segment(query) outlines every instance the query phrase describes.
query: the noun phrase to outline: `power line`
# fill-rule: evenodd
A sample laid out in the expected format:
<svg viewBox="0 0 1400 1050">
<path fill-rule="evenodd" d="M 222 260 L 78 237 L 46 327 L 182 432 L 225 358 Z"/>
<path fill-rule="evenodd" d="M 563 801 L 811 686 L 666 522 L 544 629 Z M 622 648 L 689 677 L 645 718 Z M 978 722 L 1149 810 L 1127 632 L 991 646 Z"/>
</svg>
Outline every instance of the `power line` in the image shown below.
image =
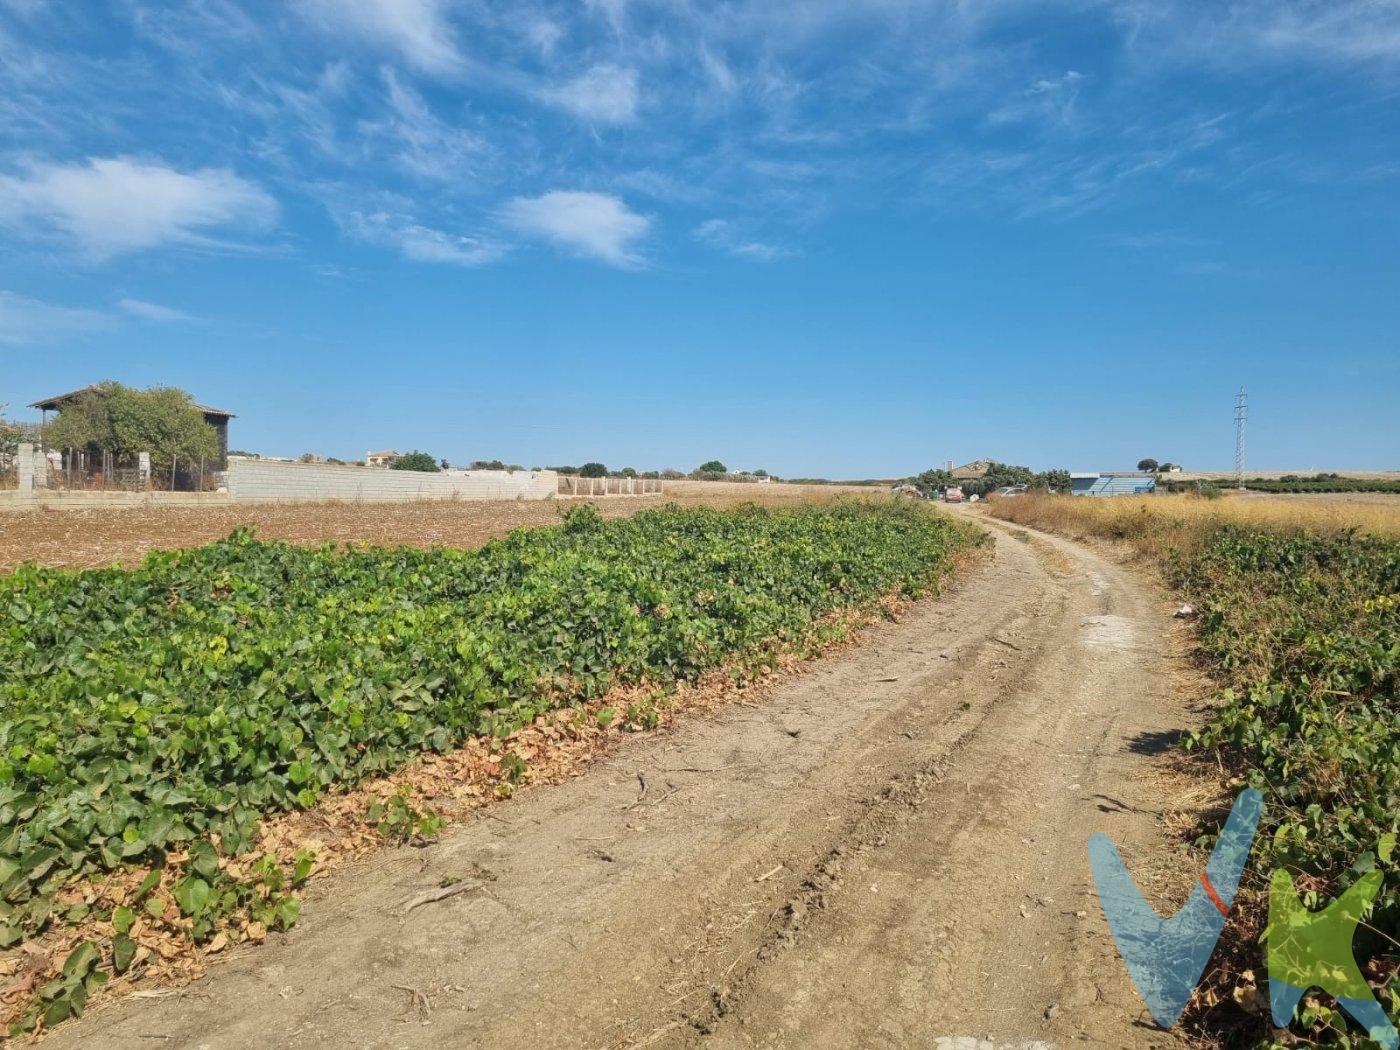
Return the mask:
<svg viewBox="0 0 1400 1050">
<path fill-rule="evenodd" d="M 1245 437 L 1245 430 L 1248 413 L 1248 408 L 1245 390 L 1242 386 L 1235 396 L 1235 472 L 1236 488 L 1244 489 Z"/>
</svg>

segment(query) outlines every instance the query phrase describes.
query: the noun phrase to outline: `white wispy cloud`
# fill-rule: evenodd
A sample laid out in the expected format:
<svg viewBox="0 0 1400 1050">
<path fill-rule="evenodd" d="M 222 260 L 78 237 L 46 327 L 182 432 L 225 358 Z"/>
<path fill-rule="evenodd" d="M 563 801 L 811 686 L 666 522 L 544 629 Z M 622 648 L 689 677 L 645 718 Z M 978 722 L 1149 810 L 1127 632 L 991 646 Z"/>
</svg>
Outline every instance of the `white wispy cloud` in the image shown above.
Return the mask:
<svg viewBox="0 0 1400 1050">
<path fill-rule="evenodd" d="M 987 119 L 990 124 L 1008 124 L 1035 119 L 1045 120 L 1063 125 L 1072 123 L 1076 115 L 1075 108 L 1085 75 L 1073 70 L 1069 70 L 1059 76 L 1038 78 L 1027 88 L 989 114 Z"/>
<path fill-rule="evenodd" d="M 558 22 L 542 15 L 536 15 L 528 20 L 522 31 L 526 39 L 544 56 L 552 55 L 564 34 L 564 29 Z"/>
<path fill-rule="evenodd" d="M 1332 65 L 1352 71 L 1357 63 L 1393 66 L 1400 63 L 1400 5 L 1391 0 L 1237 0 L 1229 5 L 1158 2 L 1154 0 L 1113 0 L 1107 6 L 1122 27 L 1135 57 L 1151 61 L 1205 61 L 1225 67 L 1237 67 L 1244 62 L 1305 62 Z"/>
<path fill-rule="evenodd" d="M 639 74 L 635 69 L 600 63 L 579 76 L 561 85 L 543 90 L 540 94 L 544 100 L 584 120 L 597 123 L 616 124 L 628 123 L 636 119 L 639 102 Z"/>
<path fill-rule="evenodd" d="M 382 72 L 390 111 L 384 119 L 362 122 L 360 130 L 372 141 L 389 143 L 398 164 L 411 174 L 440 181 L 456 180 L 470 174 L 491 151 L 485 139 L 470 130 L 455 126 L 439 118 L 420 95 L 389 68 Z"/>
<path fill-rule="evenodd" d="M 767 262 L 787 257 L 792 254 L 791 250 L 746 237 L 729 221 L 716 218 L 701 223 L 693 231 L 695 238 L 701 242 L 737 257 Z"/>
<path fill-rule="evenodd" d="M 607 21 L 613 30 L 619 33 L 623 31 L 626 23 L 629 0 L 585 0 L 584 9 L 601 14 Z"/>
<path fill-rule="evenodd" d="M 355 37 L 398 55 L 414 68 L 427 73 L 444 74 L 459 71 L 465 63 L 455 41 L 455 34 L 440 0 L 301 0 L 301 6 L 311 20 L 328 33 Z"/>
<path fill-rule="evenodd" d="M 1111 140 L 1059 143 L 1050 140 L 1035 147 L 1008 151 L 980 150 L 949 150 L 924 171 L 929 182 L 939 187 L 939 197 L 945 203 L 956 200 L 965 207 L 1010 206 L 1022 217 L 1055 214 L 1062 216 L 1081 214 L 1138 191 L 1145 180 L 1175 180 L 1199 178 L 1209 167 L 1232 134 L 1227 113 L 1142 124 L 1116 133 Z"/>
<path fill-rule="evenodd" d="M 194 319 L 191 315 L 175 308 L 135 298 L 121 298 L 117 305 L 125 312 L 141 319 L 164 323 L 189 321 Z"/>
<path fill-rule="evenodd" d="M 482 265 L 499 259 L 506 251 L 503 245 L 486 239 L 451 233 L 426 226 L 387 212 L 380 211 L 371 213 L 351 212 L 346 218 L 345 224 L 355 236 L 369 243 L 396 249 L 406 259 L 419 262 L 445 263 L 468 266 Z"/>
<path fill-rule="evenodd" d="M 25 0 L 30 16 L 0 19 L 0 131 L 30 152 L 0 157 L 0 234 L 40 248 L 23 262 L 53 265 L 55 244 L 71 244 L 95 260 L 168 245 L 218 245 L 275 221 L 274 185 L 292 210 L 328 185 L 345 240 L 376 243 L 405 258 L 470 266 L 491 260 L 525 235 L 619 266 L 640 266 L 646 235 L 664 220 L 680 237 L 747 260 L 781 258 L 785 238 L 817 238 L 827 216 L 854 208 L 887 222 L 904 207 L 1001 209 L 1007 216 L 1068 218 L 1112 202 L 1132 204 L 1182 183 L 1250 191 L 1400 178 L 1393 139 L 1364 133 L 1365 110 L 1380 114 L 1400 70 L 1400 0 L 1098 0 L 1070 5 L 1054 0 L 810 0 L 791 6 L 764 0 L 583 0 L 298 0 L 257 10 L 238 0 L 118 4 L 79 30 L 53 3 Z M 1287 131 L 1296 112 L 1310 128 L 1341 116 L 1333 141 Z M 118 132 L 146 156 L 98 160 Z M 609 192 L 531 195 L 548 186 L 590 186 Z M 306 252 L 336 252 L 298 222 Z M 19 156 L 61 158 L 61 164 L 23 163 Z M 200 171 L 170 166 L 195 155 Z M 561 129 L 555 110 L 582 126 Z"/>
<path fill-rule="evenodd" d="M 90 309 L 59 306 L 0 289 L 0 343 L 23 346 L 51 343 L 74 337 L 102 332 L 114 326 L 114 318 L 106 313 Z"/>
<path fill-rule="evenodd" d="M 509 225 L 525 234 L 543 238 L 562 248 L 624 268 L 640 267 L 643 260 L 634 247 L 649 231 L 652 222 L 649 218 L 631 211 L 621 199 L 607 194 L 585 191 L 559 191 L 555 190 L 534 198 L 518 197 L 508 202 L 502 210 L 502 218 Z"/>
<path fill-rule="evenodd" d="M 0 223 L 29 232 L 60 233 L 95 261 L 102 261 L 118 255 L 167 244 L 214 246 L 210 231 L 237 223 L 240 231 L 268 228 L 278 215 L 277 203 L 263 189 L 226 169 L 205 169 L 183 172 L 159 163 L 118 157 L 89 159 L 85 164 L 31 166 L 22 175 L 0 176 Z"/>
<path fill-rule="evenodd" d="M 1140 233 L 1133 233 L 1116 235 L 1105 238 L 1105 242 L 1111 246 L 1144 251 L 1153 251 L 1163 249 L 1196 248 L 1215 243 L 1207 239 L 1193 234 L 1169 230 Z"/>
</svg>

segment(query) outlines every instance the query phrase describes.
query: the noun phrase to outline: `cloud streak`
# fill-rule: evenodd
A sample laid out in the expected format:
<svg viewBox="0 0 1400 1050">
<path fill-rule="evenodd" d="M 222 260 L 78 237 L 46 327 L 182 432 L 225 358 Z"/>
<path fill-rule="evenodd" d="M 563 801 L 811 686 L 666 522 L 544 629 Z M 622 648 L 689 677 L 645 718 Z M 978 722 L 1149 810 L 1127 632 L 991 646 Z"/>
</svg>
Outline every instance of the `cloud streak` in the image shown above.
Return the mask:
<svg viewBox="0 0 1400 1050">
<path fill-rule="evenodd" d="M 180 310 L 148 301 L 132 298 L 123 298 L 118 301 L 119 308 L 135 317 L 159 323 L 168 323 L 185 322 L 195 320 L 192 316 Z"/>
<path fill-rule="evenodd" d="M 455 41 L 455 35 L 439 0 L 303 0 L 301 7 L 311 21 L 329 35 L 356 38 L 380 50 L 396 55 L 418 71 L 439 75 L 455 73 L 462 69 L 464 61 Z"/>
<path fill-rule="evenodd" d="M 0 289 L 0 343 L 19 347 L 60 342 L 71 338 L 103 332 L 114 326 L 114 319 L 106 313 L 88 309 L 59 306 Z"/>
<path fill-rule="evenodd" d="M 788 257 L 792 252 L 781 247 L 748 238 L 742 235 L 731 222 L 721 219 L 710 219 L 699 224 L 693 232 L 698 241 L 736 257 L 764 262 L 769 262 Z"/>
<path fill-rule="evenodd" d="M 540 98 L 586 121 L 602 124 L 626 124 L 636 119 L 640 96 L 637 70 L 602 63 L 560 86 L 543 90 Z"/>
<path fill-rule="evenodd" d="M 345 224 L 360 239 L 368 243 L 395 249 L 408 261 L 451 264 L 462 266 L 480 266 L 495 261 L 504 255 L 506 250 L 503 245 L 486 239 L 457 234 L 429 227 L 387 212 L 381 211 L 371 213 L 351 212 Z"/>
<path fill-rule="evenodd" d="M 238 223 L 240 230 L 265 230 L 275 221 L 279 210 L 274 199 L 261 188 L 226 169 L 209 168 L 183 172 L 159 163 L 115 157 L 89 159 L 84 165 L 35 165 L 21 175 L 0 176 L 0 223 L 30 233 L 56 233 L 93 260 L 102 261 L 124 254 L 165 245 L 217 246 L 211 233 Z"/>
<path fill-rule="evenodd" d="M 652 220 L 630 210 L 622 200 L 614 196 L 596 192 L 555 190 L 534 198 L 518 197 L 508 202 L 502 210 L 502 220 L 509 226 L 526 235 L 545 240 L 571 253 L 600 260 L 620 268 L 638 268 L 644 263 L 636 245 L 648 234 Z"/>
</svg>

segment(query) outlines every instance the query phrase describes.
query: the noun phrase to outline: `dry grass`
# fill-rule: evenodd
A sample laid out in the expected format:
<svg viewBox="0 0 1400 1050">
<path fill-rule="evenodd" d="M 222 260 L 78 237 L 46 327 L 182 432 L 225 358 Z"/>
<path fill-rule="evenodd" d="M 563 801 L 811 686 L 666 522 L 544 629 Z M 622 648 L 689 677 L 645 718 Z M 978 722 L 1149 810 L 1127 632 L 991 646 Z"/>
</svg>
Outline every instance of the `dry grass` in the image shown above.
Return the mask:
<svg viewBox="0 0 1400 1050">
<path fill-rule="evenodd" d="M 1078 539 L 1106 539 L 1126 542 L 1143 553 L 1159 555 L 1169 549 L 1192 550 L 1209 527 L 1226 522 L 1262 528 L 1330 533 L 1353 529 L 1372 535 L 1400 536 L 1400 500 L 1378 503 L 1337 500 L 1300 500 L 1292 496 L 1207 499 L 1189 495 L 1155 495 L 1104 499 L 1063 496 L 1029 496 L 993 501 L 987 505 L 988 514 L 1006 520 Z"/>
</svg>

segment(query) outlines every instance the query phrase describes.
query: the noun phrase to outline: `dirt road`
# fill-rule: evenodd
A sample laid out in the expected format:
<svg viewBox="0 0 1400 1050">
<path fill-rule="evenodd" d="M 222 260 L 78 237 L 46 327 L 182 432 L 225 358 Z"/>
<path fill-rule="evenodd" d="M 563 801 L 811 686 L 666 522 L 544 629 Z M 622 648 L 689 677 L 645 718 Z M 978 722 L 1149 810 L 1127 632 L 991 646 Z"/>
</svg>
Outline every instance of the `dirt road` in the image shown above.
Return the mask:
<svg viewBox="0 0 1400 1050">
<path fill-rule="evenodd" d="M 1185 893 L 1192 873 L 1172 860 L 1156 818 L 1164 795 L 1160 754 L 1191 717 L 1170 688 L 1175 668 L 1167 602 L 1122 569 L 1079 546 L 989 522 L 999 535 L 995 559 L 945 596 L 870 632 L 864 644 L 773 687 L 765 698 L 630 744 L 567 785 L 528 790 L 425 850 L 395 850 L 336 874 L 311 891 L 301 923 L 285 940 L 228 959 L 182 993 L 102 1007 L 56 1032 L 50 1047 L 119 1047 L 920 1047 L 1133 1046 L 1166 1045 L 1172 1038 L 1151 1028 L 1113 950 L 1090 886 L 1084 841 L 1095 829 L 1111 832 L 1135 871 L 1184 869 L 1144 888 Z M 470 890 L 405 913 L 404 902 L 449 878 L 466 878 Z"/>
</svg>

